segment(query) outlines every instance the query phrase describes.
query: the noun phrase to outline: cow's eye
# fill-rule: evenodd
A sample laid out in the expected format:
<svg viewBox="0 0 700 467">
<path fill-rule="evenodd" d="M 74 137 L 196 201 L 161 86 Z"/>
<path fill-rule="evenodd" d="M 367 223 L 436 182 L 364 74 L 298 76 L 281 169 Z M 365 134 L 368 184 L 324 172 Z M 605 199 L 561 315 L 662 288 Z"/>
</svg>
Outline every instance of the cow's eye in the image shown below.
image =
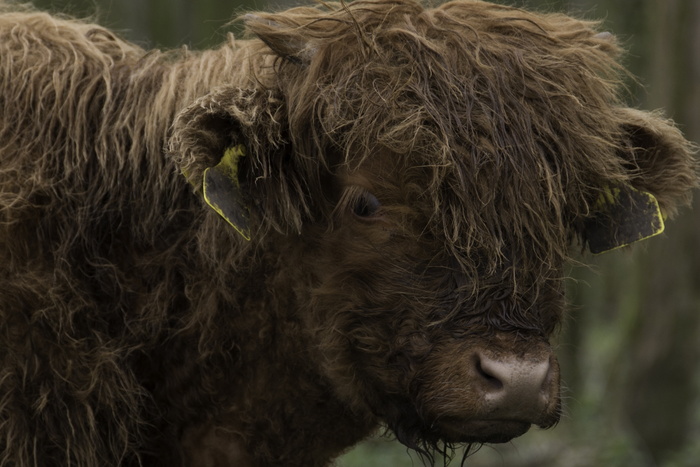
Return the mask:
<svg viewBox="0 0 700 467">
<path fill-rule="evenodd" d="M 378 199 L 374 195 L 370 193 L 365 191 L 357 196 L 355 200 L 352 208 L 353 212 L 356 216 L 365 218 L 374 216 L 377 212 L 381 205 Z"/>
</svg>

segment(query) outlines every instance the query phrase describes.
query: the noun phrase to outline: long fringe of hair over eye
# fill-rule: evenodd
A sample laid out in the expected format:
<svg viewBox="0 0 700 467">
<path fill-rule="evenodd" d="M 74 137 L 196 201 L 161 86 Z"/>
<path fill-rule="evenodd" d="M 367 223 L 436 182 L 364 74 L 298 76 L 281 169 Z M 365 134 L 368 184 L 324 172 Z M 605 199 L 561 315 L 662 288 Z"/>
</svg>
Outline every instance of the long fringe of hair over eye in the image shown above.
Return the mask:
<svg viewBox="0 0 700 467">
<path fill-rule="evenodd" d="M 625 149 L 621 131 L 625 115 L 619 112 L 622 71 L 616 60 L 620 51 L 612 38 L 596 35 L 598 24 L 557 14 L 534 14 L 515 8 L 479 2 L 453 2 L 428 10 L 411 1 L 382 0 L 291 9 L 284 16 L 260 14 L 264 20 L 248 26 L 275 49 L 275 41 L 297 44 L 295 59 L 277 62 L 278 84 L 287 100 L 291 138 L 297 150 L 311 161 L 332 150 L 343 152 L 341 163 L 352 169 L 380 154 L 394 154 L 424 179 L 423 199 L 438 228 L 433 234 L 445 239 L 463 267 L 475 274 L 475 258 L 480 258 L 479 271 L 495 273 L 509 257 L 519 270 L 532 272 L 558 264 L 567 257 L 577 221 L 589 213 L 589 204 L 602 188 L 600 180 L 625 182 L 631 177 L 617 153 Z"/>
</svg>

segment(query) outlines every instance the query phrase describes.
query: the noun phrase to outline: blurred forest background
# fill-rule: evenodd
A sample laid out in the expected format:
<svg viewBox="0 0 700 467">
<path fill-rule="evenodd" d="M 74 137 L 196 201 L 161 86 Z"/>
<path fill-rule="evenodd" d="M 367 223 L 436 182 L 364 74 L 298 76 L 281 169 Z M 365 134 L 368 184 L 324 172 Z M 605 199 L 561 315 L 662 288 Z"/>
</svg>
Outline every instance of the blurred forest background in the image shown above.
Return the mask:
<svg viewBox="0 0 700 467">
<path fill-rule="evenodd" d="M 700 465 L 700 251 L 700 199 L 693 211 L 685 210 L 679 219 L 669 223 L 665 234 L 632 249 L 586 258 L 594 267 L 573 269 L 570 293 L 571 310 L 557 343 L 565 383 L 566 415 L 555 429 L 544 431 L 536 429 L 506 445 L 484 446 L 466 461 L 472 467 L 580 466 L 693 467 Z M 646 109 L 664 108 L 667 115 L 678 122 L 689 139 L 700 142 L 700 0 L 496 0 L 502 3 L 544 11 L 560 11 L 591 19 L 603 19 L 605 29 L 614 32 L 628 51 L 624 63 L 640 78 L 638 83 L 629 83 L 629 104 Z M 172 48 L 185 44 L 194 49 L 209 47 L 223 40 L 228 30 L 240 35 L 240 27 L 225 25 L 244 10 L 279 9 L 301 2 L 294 0 L 32 0 L 39 8 L 93 18 L 145 47 Z M 342 467 L 398 467 L 420 465 L 420 460 L 395 441 L 380 436 L 356 447 L 337 462 Z"/>
</svg>

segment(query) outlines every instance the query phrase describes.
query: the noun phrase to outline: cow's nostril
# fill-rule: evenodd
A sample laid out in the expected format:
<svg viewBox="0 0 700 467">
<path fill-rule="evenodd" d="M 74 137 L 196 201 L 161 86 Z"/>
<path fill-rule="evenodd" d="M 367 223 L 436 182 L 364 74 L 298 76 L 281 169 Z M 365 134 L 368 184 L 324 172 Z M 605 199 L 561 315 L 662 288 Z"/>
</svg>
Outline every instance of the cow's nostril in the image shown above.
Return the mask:
<svg viewBox="0 0 700 467">
<path fill-rule="evenodd" d="M 478 354 L 476 357 L 476 368 L 477 374 L 484 380 L 482 381 L 486 383 L 486 387 L 495 390 L 499 390 L 503 388 L 503 383 L 499 376 L 497 371 L 492 371 L 494 370 L 493 365 L 489 364 L 488 361 L 484 365 L 484 361 Z"/>
</svg>

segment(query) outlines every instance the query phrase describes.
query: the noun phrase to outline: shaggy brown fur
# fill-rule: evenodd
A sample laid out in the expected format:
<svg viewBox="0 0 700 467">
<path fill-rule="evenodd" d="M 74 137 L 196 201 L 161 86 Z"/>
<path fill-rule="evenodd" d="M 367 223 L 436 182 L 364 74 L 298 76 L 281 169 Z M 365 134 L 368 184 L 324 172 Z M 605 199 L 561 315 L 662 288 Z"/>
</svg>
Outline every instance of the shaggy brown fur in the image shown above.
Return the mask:
<svg viewBox="0 0 700 467">
<path fill-rule="evenodd" d="M 558 369 L 547 342 L 562 313 L 562 266 L 599 193 L 613 184 L 629 184 L 653 193 L 669 216 L 689 200 L 696 178 L 691 148 L 670 121 L 622 105 L 615 40 L 595 33 L 598 24 L 465 0 L 428 9 L 410 0 L 376 0 L 247 16 L 247 27 L 256 39 L 228 42 L 212 51 L 146 52 L 98 26 L 3 4 L 0 30 L 0 466 L 63 465 L 250 465 L 321 466 L 385 422 L 403 443 L 428 453 L 440 443 L 502 441 L 522 433 L 532 423 L 550 427 L 559 418 Z M 479 356 L 497 361 L 551 362 L 544 411 L 527 419 L 495 422 L 477 384 Z M 240 182 L 250 208 L 252 242 L 245 241 L 199 197 L 203 170 L 216 164 L 226 148 L 243 143 L 249 155 L 240 164 Z"/>
</svg>

